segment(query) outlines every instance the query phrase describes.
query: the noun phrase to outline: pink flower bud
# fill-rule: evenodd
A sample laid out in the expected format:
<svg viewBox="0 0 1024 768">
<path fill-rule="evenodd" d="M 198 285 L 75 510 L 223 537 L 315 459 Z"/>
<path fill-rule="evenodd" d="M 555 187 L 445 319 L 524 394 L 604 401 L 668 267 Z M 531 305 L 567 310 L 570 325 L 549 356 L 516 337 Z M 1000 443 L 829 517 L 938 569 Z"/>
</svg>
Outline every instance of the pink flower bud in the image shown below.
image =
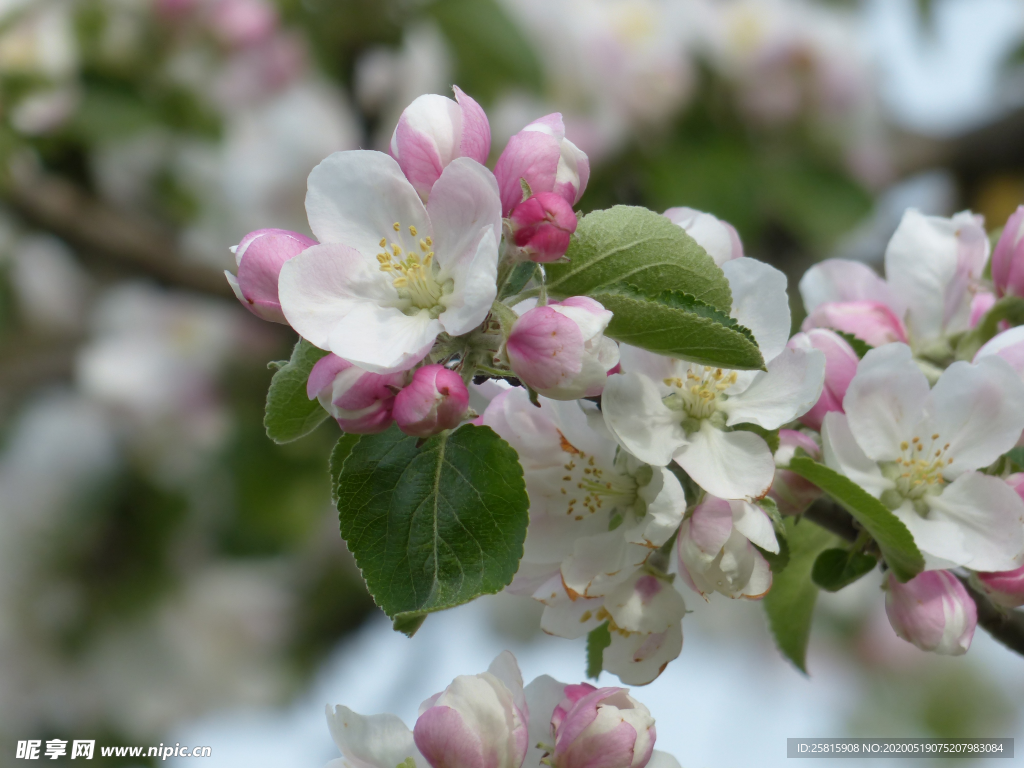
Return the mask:
<svg viewBox="0 0 1024 768">
<path fill-rule="evenodd" d="M 391 140 L 391 153 L 421 198 L 426 201 L 433 186 L 446 166 L 457 157 L 467 157 L 484 164 L 490 152 L 491 133 L 486 115 L 480 105 L 454 85 L 455 100 L 435 94 L 427 94 L 417 97 L 402 113 Z"/>
<path fill-rule="evenodd" d="M 805 331 L 818 327 L 830 328 L 855 336 L 873 347 L 895 342 L 907 343 L 907 335 L 904 325 L 888 306 L 880 302 L 866 301 L 824 303 L 815 308 L 806 319 L 801 328 Z"/>
<path fill-rule="evenodd" d="M 1020 206 L 1009 218 L 992 255 L 991 268 L 992 277 L 998 296 L 1008 295 L 1024 296 L 1024 206 Z"/>
<path fill-rule="evenodd" d="M 1012 608 L 1024 605 L 1024 566 L 1014 570 L 1002 572 L 977 572 L 976 576 L 994 602 L 1005 607 Z M 1007 477 L 1006 482 L 1024 499 L 1024 473 L 1016 473 Z"/>
<path fill-rule="evenodd" d="M 212 9 L 210 19 L 210 25 L 215 34 L 227 45 L 241 47 L 255 45 L 269 38 L 278 26 L 278 17 L 275 7 L 265 0 L 218 0 Z"/>
<path fill-rule="evenodd" d="M 1002 358 L 1024 379 L 1024 326 L 1017 326 L 998 334 L 983 345 L 976 354 L 974 359 L 975 363 L 980 359 L 987 356 L 997 356 Z"/>
<path fill-rule="evenodd" d="M 522 249 L 531 261 L 545 263 L 559 259 L 564 255 L 568 247 L 571 235 L 575 232 L 577 225 L 577 218 L 570 204 L 556 193 L 539 193 L 532 196 L 515 207 L 510 218 L 515 245 Z"/>
<path fill-rule="evenodd" d="M 823 494 L 820 488 L 786 468 L 793 457 L 797 448 L 801 448 L 812 458 L 817 461 L 821 460 L 821 448 L 810 436 L 798 431 L 782 429 L 779 434 L 780 445 L 775 455 L 776 471 L 768 496 L 774 500 L 782 514 L 797 515 L 801 514 Z"/>
<path fill-rule="evenodd" d="M 278 297 L 278 279 L 283 263 L 317 242 L 299 233 L 278 229 L 264 229 L 248 233 L 234 249 L 237 268 L 237 277 L 226 271 L 225 275 L 232 290 L 241 303 L 255 315 L 267 321 L 287 324 Z"/>
<path fill-rule="evenodd" d="M 972 297 L 970 308 L 968 323 L 968 328 L 974 329 L 983 318 L 994 305 L 997 300 L 995 294 L 985 291 L 980 291 Z"/>
<path fill-rule="evenodd" d="M 408 435 L 419 437 L 428 437 L 458 426 L 468 409 L 469 403 L 468 390 L 460 375 L 438 364 L 424 366 L 415 371 L 412 382 L 399 392 L 395 400 L 393 414 L 400 429 Z"/>
<path fill-rule="evenodd" d="M 886 597 L 886 611 L 891 625 L 898 636 L 924 650 L 946 655 L 961 655 L 969 649 L 977 623 L 977 607 L 959 580 L 949 571 L 925 571 L 902 585 L 890 572 Z"/>
<path fill-rule="evenodd" d="M 529 745 L 528 728 L 529 714 L 520 673 L 513 655 L 506 650 L 496 658 L 487 671 L 478 675 L 456 677 L 446 690 L 423 702 L 413 733 L 416 745 L 428 763 L 435 768 L 521 768 Z"/>
<path fill-rule="evenodd" d="M 565 686 L 566 697 L 556 708 L 552 717 L 552 724 L 555 730 L 555 749 L 550 759 L 554 768 L 643 768 L 651 758 L 656 738 L 655 721 L 645 706 L 629 695 L 628 689 L 615 687 L 596 689 L 584 683 L 578 686 Z"/>
<path fill-rule="evenodd" d="M 720 267 L 724 262 L 744 256 L 742 244 L 737 232 L 732 225 L 710 214 L 685 207 L 677 207 L 666 210 L 663 215 L 686 231 L 713 259 Z"/>
<path fill-rule="evenodd" d="M 818 349 L 825 355 L 825 375 L 822 393 L 817 403 L 799 419 L 802 423 L 814 430 L 820 430 L 822 421 L 826 413 L 833 411 L 843 412 L 842 402 L 848 387 L 856 372 L 859 359 L 853 349 L 845 339 L 828 329 L 815 328 L 808 331 L 795 334 L 787 345 L 792 348 L 805 350 Z"/>
<path fill-rule="evenodd" d="M 619 361 L 618 345 L 602 335 L 613 315 L 595 300 L 585 297 L 573 297 L 563 301 L 532 309 L 523 314 L 516 322 L 507 341 L 506 348 L 511 367 L 519 379 L 545 397 L 558 400 L 570 400 L 601 394 L 607 379 L 607 374 Z"/>
<path fill-rule="evenodd" d="M 395 397 L 393 389 L 401 387 L 407 379 L 407 373 L 377 374 L 366 371 L 333 354 L 329 354 L 319 360 L 310 373 L 307 383 L 307 395 L 310 400 L 317 398 L 321 404 L 337 421 L 343 431 L 354 434 L 374 434 L 386 430 L 393 421 L 392 414 Z"/>
<path fill-rule="evenodd" d="M 526 181 L 532 193 L 552 192 L 559 195 L 571 206 L 578 202 L 584 192 L 589 176 L 589 161 L 586 155 L 565 137 L 565 127 L 560 113 L 552 113 L 533 122 L 511 138 L 498 160 L 494 172 L 498 183 L 504 217 L 509 216 L 514 207 L 523 201 L 522 179 Z"/>
</svg>

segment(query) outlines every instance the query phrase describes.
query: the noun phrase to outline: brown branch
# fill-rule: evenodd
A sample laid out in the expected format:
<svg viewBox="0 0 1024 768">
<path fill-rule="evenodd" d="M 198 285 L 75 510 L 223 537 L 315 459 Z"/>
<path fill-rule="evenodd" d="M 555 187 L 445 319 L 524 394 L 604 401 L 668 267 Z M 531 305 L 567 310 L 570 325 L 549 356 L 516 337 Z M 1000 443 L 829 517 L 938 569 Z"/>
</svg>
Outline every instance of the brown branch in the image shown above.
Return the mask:
<svg viewBox="0 0 1024 768">
<path fill-rule="evenodd" d="M 1000 643 L 1024 657 L 1024 612 L 1004 609 L 995 605 L 981 592 L 974 588 L 966 577 L 956 574 L 977 606 L 978 624 Z M 815 504 L 803 514 L 803 517 L 850 542 L 855 541 L 859 532 L 851 516 L 837 504 L 819 503 Z"/>
<path fill-rule="evenodd" d="M 155 224 L 119 211 L 100 201 L 66 180 L 38 172 L 18 168 L 4 192 L 10 206 L 30 223 L 53 233 L 87 253 L 131 269 L 144 272 L 164 283 L 204 293 L 227 297 L 232 294 L 222 273 L 205 265 L 189 262 L 182 258 L 175 245 L 175 233 Z"/>
</svg>

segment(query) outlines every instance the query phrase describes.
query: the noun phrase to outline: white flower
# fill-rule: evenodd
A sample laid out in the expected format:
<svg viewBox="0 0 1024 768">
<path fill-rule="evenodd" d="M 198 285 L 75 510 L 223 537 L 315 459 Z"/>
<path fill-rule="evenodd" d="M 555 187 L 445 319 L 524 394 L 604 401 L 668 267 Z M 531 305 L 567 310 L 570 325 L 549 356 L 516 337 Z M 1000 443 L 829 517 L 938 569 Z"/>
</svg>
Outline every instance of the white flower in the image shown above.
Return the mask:
<svg viewBox="0 0 1024 768">
<path fill-rule="evenodd" d="M 767 372 L 731 371 L 692 364 L 624 346 L 620 347 L 623 374 L 610 377 L 603 394 L 602 405 L 606 423 L 620 443 L 632 454 L 651 465 L 664 466 L 674 459 L 706 491 L 722 498 L 759 498 L 768 491 L 775 471 L 771 450 L 761 437 L 749 431 L 730 429 L 746 422 L 768 430 L 775 430 L 809 410 L 820 396 L 824 374 L 824 357 L 819 351 L 786 349 L 790 320 L 784 274 L 767 265 L 747 257 L 726 261 L 722 266 L 733 293 L 732 316 L 753 332 L 767 366 Z"/>
<path fill-rule="evenodd" d="M 433 188 L 426 207 L 393 158 L 377 151 L 335 152 L 310 173 L 306 203 L 310 226 L 319 243 L 283 265 L 278 292 L 285 317 L 296 331 L 313 344 L 370 371 L 382 374 L 407 368 L 424 357 L 441 331 L 459 337 L 484 321 L 496 294 L 496 275 L 502 214 L 495 179 L 488 170 L 471 158 L 457 158 L 447 165 Z"/>
<path fill-rule="evenodd" d="M 1007 362 L 996 356 L 984 357 L 976 363 L 956 362 L 946 369 L 930 392 L 926 378 L 913 361 L 910 347 L 895 343 L 872 350 L 864 357 L 844 399 L 845 415 L 834 411 L 825 416 L 822 432 L 825 462 L 880 499 L 907 526 L 925 557 L 928 571 L 960 565 L 983 571 L 1009 571 L 1024 563 L 1024 502 L 1004 480 L 974 471 L 990 464 L 1016 443 L 1024 426 L 1024 386 Z"/>
<path fill-rule="evenodd" d="M 521 564 L 510 591 L 530 595 L 554 577 L 573 595 L 594 596 L 605 594 L 631 576 L 653 550 L 664 544 L 681 523 L 687 500 L 677 478 L 667 469 L 647 466 L 620 449 L 604 427 L 600 413 L 593 405 L 551 401 L 540 397 L 540 409 L 531 404 L 525 391 L 519 388 L 502 391 L 488 406 L 482 419 L 518 451 L 530 499 L 530 521 Z"/>
<path fill-rule="evenodd" d="M 693 590 L 706 597 L 709 592 L 718 592 L 732 598 L 760 599 L 769 591 L 772 583 L 772 573 L 767 562 L 754 545 L 777 554 L 779 546 L 772 524 L 766 513 L 756 505 L 743 501 L 726 501 L 709 495 L 697 506 L 681 528 L 676 546 L 680 575 Z"/>
</svg>

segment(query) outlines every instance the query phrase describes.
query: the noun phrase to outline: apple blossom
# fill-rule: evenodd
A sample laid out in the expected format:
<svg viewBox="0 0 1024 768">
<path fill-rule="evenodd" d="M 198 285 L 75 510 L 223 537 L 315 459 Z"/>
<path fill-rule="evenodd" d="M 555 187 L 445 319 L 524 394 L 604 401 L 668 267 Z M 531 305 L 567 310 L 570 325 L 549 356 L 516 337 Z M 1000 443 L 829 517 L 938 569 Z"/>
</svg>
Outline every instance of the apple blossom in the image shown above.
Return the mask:
<svg viewBox="0 0 1024 768">
<path fill-rule="evenodd" d="M 665 211 L 663 215 L 682 228 L 710 255 L 717 265 L 721 266 L 724 262 L 744 256 L 742 244 L 737 232 L 732 225 L 710 214 L 685 207 L 675 207 Z"/>
<path fill-rule="evenodd" d="M 282 311 L 278 295 L 278 279 L 283 264 L 317 242 L 299 233 L 278 229 L 263 229 L 248 233 L 238 244 L 231 249 L 235 257 L 238 271 L 237 277 L 226 270 L 225 275 L 234 294 L 249 311 L 263 319 L 279 323 L 288 323 Z"/>
<path fill-rule="evenodd" d="M 902 585 L 891 573 L 888 578 L 885 605 L 890 623 L 898 636 L 924 650 L 946 655 L 962 655 L 969 649 L 977 623 L 977 609 L 973 600 L 955 575 L 945 570 L 923 572 Z"/>
<path fill-rule="evenodd" d="M 822 352 L 825 358 L 825 368 L 824 383 L 821 396 L 812 408 L 799 418 L 804 425 L 819 431 L 824 414 L 831 411 L 842 411 L 842 401 L 850 382 L 855 374 L 859 360 L 857 355 L 847 341 L 829 329 L 812 329 L 794 335 L 787 346 L 797 349 L 816 349 Z"/>
<path fill-rule="evenodd" d="M 447 429 L 457 427 L 468 410 L 469 398 L 468 390 L 460 375 L 439 365 L 427 365 L 416 370 L 410 383 L 401 390 L 395 398 L 393 412 L 394 418 L 400 429 L 406 434 L 419 437 L 429 437 Z"/>
<path fill-rule="evenodd" d="M 815 461 L 821 461 L 821 448 L 810 435 L 794 430 L 781 429 L 779 433 L 779 447 L 775 454 L 775 476 L 768 497 L 774 500 L 781 514 L 797 515 L 801 514 L 822 495 L 821 489 L 788 469 L 789 463 L 794 456 L 797 448 L 801 448 Z"/>
<path fill-rule="evenodd" d="M 625 346 L 621 347 L 623 373 L 610 376 L 601 401 L 608 428 L 629 452 L 650 465 L 663 466 L 674 460 L 706 491 L 722 498 L 759 498 L 769 491 L 775 468 L 770 449 L 761 436 L 735 427 L 747 422 L 772 431 L 806 413 L 819 399 L 823 384 L 825 358 L 820 351 L 786 348 L 790 321 L 784 274 L 765 264 L 746 257 L 725 262 L 722 266 L 733 293 L 732 316 L 752 331 L 767 365 L 767 371 L 733 371 L 687 363 Z"/>
<path fill-rule="evenodd" d="M 612 318 L 612 313 L 595 300 L 585 297 L 572 297 L 562 301 L 532 308 L 516 320 L 506 343 L 506 350 L 513 372 L 526 384 L 544 396 L 560 400 L 571 400 L 600 394 L 605 385 L 608 373 L 619 361 L 619 349 L 614 341 L 604 336 L 603 332 Z"/>
<path fill-rule="evenodd" d="M 447 165 L 436 183 L 426 207 L 393 158 L 377 151 L 337 151 L 318 165 L 309 176 L 306 206 L 311 228 L 320 242 L 284 264 L 279 283 L 281 306 L 290 325 L 308 341 L 372 372 L 385 373 L 406 369 L 426 356 L 440 332 L 460 337 L 483 323 L 495 297 L 501 214 L 495 179 L 487 169 L 470 158 L 457 158 Z"/>
<path fill-rule="evenodd" d="M 972 298 L 988 257 L 989 245 L 980 217 L 966 210 L 950 218 L 926 216 L 911 208 L 905 214 L 885 250 L 885 281 L 862 263 L 836 259 L 828 260 L 810 268 L 800 281 L 800 290 L 808 315 L 808 327 L 827 325 L 853 333 L 874 346 L 891 341 L 907 342 L 916 350 L 928 350 L 937 344 L 944 344 L 947 336 L 968 329 Z M 836 307 L 850 302 L 859 302 L 857 307 Z M 871 334 L 872 340 L 863 337 L 861 333 Z M 888 314 L 878 304 L 890 309 Z"/>
<path fill-rule="evenodd" d="M 586 683 L 576 686 L 565 686 L 566 697 L 552 713 L 555 743 L 550 763 L 556 768 L 644 768 L 651 758 L 656 738 L 655 721 L 645 706 L 628 694 L 628 689 L 615 687 L 597 688 Z"/>
<path fill-rule="evenodd" d="M 977 472 L 1014 446 L 1024 427 L 1024 385 L 1006 362 L 995 356 L 984 357 L 976 363 L 955 362 L 944 371 L 931 391 L 924 373 L 915 365 L 909 346 L 892 344 L 869 351 L 862 361 L 843 401 L 845 415 L 834 411 L 825 415 L 822 431 L 826 463 L 881 500 L 908 527 L 930 570 L 960 565 L 986 571 L 1012 570 L 1024 563 L 1024 502 L 1003 480 Z"/>
<path fill-rule="evenodd" d="M 583 195 L 589 176 L 589 161 L 586 155 L 565 137 L 565 129 L 561 114 L 554 113 L 535 120 L 511 138 L 496 163 L 495 172 L 500 192 L 503 216 L 507 216 L 524 200 L 522 181 L 526 183 L 533 194 L 553 192 L 563 198 L 570 207 L 576 204 Z"/>
<path fill-rule="evenodd" d="M 494 397 L 481 420 L 512 445 L 519 454 L 530 499 L 530 521 L 520 567 L 509 590 L 514 593 L 533 595 L 552 578 L 575 595 L 601 596 L 631 576 L 646 561 L 651 551 L 666 543 L 682 521 L 687 501 L 678 480 L 666 469 L 646 466 L 619 448 L 603 425 L 601 414 L 593 404 L 557 402 L 540 397 L 540 409 L 533 406 L 524 390 L 514 387 Z"/>
<path fill-rule="evenodd" d="M 571 235 L 575 232 L 577 225 L 577 218 L 570 204 L 556 193 L 547 192 L 533 195 L 515 207 L 510 216 L 510 223 L 513 242 L 527 258 L 535 262 L 544 263 L 557 260 L 565 254 L 569 244 Z"/>
<path fill-rule="evenodd" d="M 393 421 L 392 411 L 395 403 L 395 391 L 406 383 L 408 375 L 404 372 L 389 374 L 377 374 L 366 371 L 332 354 L 328 354 L 319 360 L 313 368 L 307 381 L 307 395 L 310 400 L 317 399 L 345 432 L 356 434 L 373 434 L 386 430 Z"/>
<path fill-rule="evenodd" d="M 405 764 L 411 759 L 416 768 L 427 768 L 428 764 L 415 744 L 413 733 L 397 716 L 390 714 L 363 716 L 341 705 L 332 708 L 329 704 L 326 711 L 330 732 L 343 757 L 329 762 L 327 768 L 393 768 Z"/>
<path fill-rule="evenodd" d="M 983 587 L 993 601 L 1002 606 L 1009 608 L 1024 606 L 1024 566 L 1013 570 L 1000 572 L 979 572 L 975 574 L 977 580 Z M 1006 477 L 1006 482 L 1016 493 L 1024 498 L 1024 473 L 1016 473 Z"/>
<path fill-rule="evenodd" d="M 529 712 L 524 692 L 521 674 L 514 656 L 505 650 L 492 663 L 486 672 L 474 676 L 460 675 L 442 692 L 424 701 L 413 732 L 416 745 L 432 768 L 520 768 L 527 752 Z"/>
<path fill-rule="evenodd" d="M 769 590 L 772 583 L 772 574 L 767 561 L 754 546 L 778 554 L 779 546 L 771 521 L 763 509 L 746 501 L 730 501 L 707 495 L 681 527 L 676 545 L 680 576 L 693 590 L 706 597 L 709 592 L 718 592 L 733 598 L 761 599 Z"/>
<path fill-rule="evenodd" d="M 390 143 L 391 154 L 421 198 L 426 202 L 434 185 L 451 162 L 460 157 L 467 157 L 481 164 L 486 163 L 490 151 L 491 133 L 486 115 L 478 103 L 456 86 L 452 86 L 457 100 L 434 94 L 421 95 L 406 108 L 399 119 Z"/>
<path fill-rule="evenodd" d="M 1008 219 L 992 255 L 991 264 L 992 279 L 999 296 L 1009 295 L 1024 296 L 1024 205 L 1021 205 Z"/>
</svg>

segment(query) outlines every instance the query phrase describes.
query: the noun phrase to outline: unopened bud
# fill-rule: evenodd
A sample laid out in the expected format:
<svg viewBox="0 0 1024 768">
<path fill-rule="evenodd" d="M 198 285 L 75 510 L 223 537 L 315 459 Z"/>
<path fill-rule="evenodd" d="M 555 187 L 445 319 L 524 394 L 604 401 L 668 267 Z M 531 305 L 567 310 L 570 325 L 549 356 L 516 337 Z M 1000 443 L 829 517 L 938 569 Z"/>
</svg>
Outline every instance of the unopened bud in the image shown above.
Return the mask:
<svg viewBox="0 0 1024 768">
<path fill-rule="evenodd" d="M 900 582 L 890 572 L 886 597 L 886 611 L 891 625 L 898 636 L 924 650 L 946 655 L 961 655 L 969 649 L 977 623 L 977 607 L 959 580 L 949 570 L 925 571 L 904 584 Z"/>
<path fill-rule="evenodd" d="M 254 314 L 262 319 L 287 325 L 278 296 L 278 280 L 283 264 L 309 247 L 316 245 L 315 241 L 299 233 L 278 229 L 264 229 L 248 233 L 234 249 L 237 268 L 237 277 L 226 271 L 225 275 L 233 292 L 242 304 Z"/>
<path fill-rule="evenodd" d="M 1024 206 L 1020 206 L 1009 218 L 992 255 L 991 268 L 993 282 L 999 296 L 1009 295 L 1024 296 Z"/>
<path fill-rule="evenodd" d="M 907 343 L 907 334 L 904 325 L 888 306 L 880 302 L 864 301 L 823 303 L 813 310 L 803 323 L 802 330 L 806 331 L 816 328 L 829 328 L 852 335 L 873 347 L 895 342 Z"/>
<path fill-rule="evenodd" d="M 544 263 L 556 260 L 564 255 L 568 247 L 571 235 L 575 232 L 577 225 L 577 218 L 570 204 L 555 193 L 540 193 L 533 195 L 515 207 L 510 217 L 514 242 L 533 262 Z"/>
<path fill-rule="evenodd" d="M 412 381 L 398 393 L 395 399 L 393 413 L 400 430 L 409 435 L 419 437 L 429 437 L 458 426 L 470 406 L 468 390 L 460 375 L 439 365 L 435 364 L 422 367 L 415 371 Z"/>
<path fill-rule="evenodd" d="M 407 379 L 407 373 L 377 374 L 366 371 L 335 355 L 329 354 L 319 360 L 312 370 L 307 382 L 307 395 L 310 400 L 317 398 L 321 404 L 337 421 L 343 431 L 354 434 L 374 434 L 385 430 L 393 423 L 392 410 L 395 399 L 393 388 L 401 387 Z"/>
<path fill-rule="evenodd" d="M 555 732 L 555 748 L 550 760 L 555 768 L 643 768 L 651 758 L 656 738 L 655 721 L 646 707 L 628 694 L 628 689 L 615 687 L 597 689 L 587 684 L 565 686 L 565 698 L 556 708 L 551 718 Z"/>
<path fill-rule="evenodd" d="M 842 404 L 848 387 L 856 372 L 859 358 L 847 341 L 831 330 L 817 328 L 795 334 L 787 345 L 794 349 L 817 349 L 825 355 L 825 377 L 821 395 L 813 407 L 799 418 L 803 424 L 815 430 L 820 430 L 824 415 L 831 411 L 843 412 Z"/>
</svg>

